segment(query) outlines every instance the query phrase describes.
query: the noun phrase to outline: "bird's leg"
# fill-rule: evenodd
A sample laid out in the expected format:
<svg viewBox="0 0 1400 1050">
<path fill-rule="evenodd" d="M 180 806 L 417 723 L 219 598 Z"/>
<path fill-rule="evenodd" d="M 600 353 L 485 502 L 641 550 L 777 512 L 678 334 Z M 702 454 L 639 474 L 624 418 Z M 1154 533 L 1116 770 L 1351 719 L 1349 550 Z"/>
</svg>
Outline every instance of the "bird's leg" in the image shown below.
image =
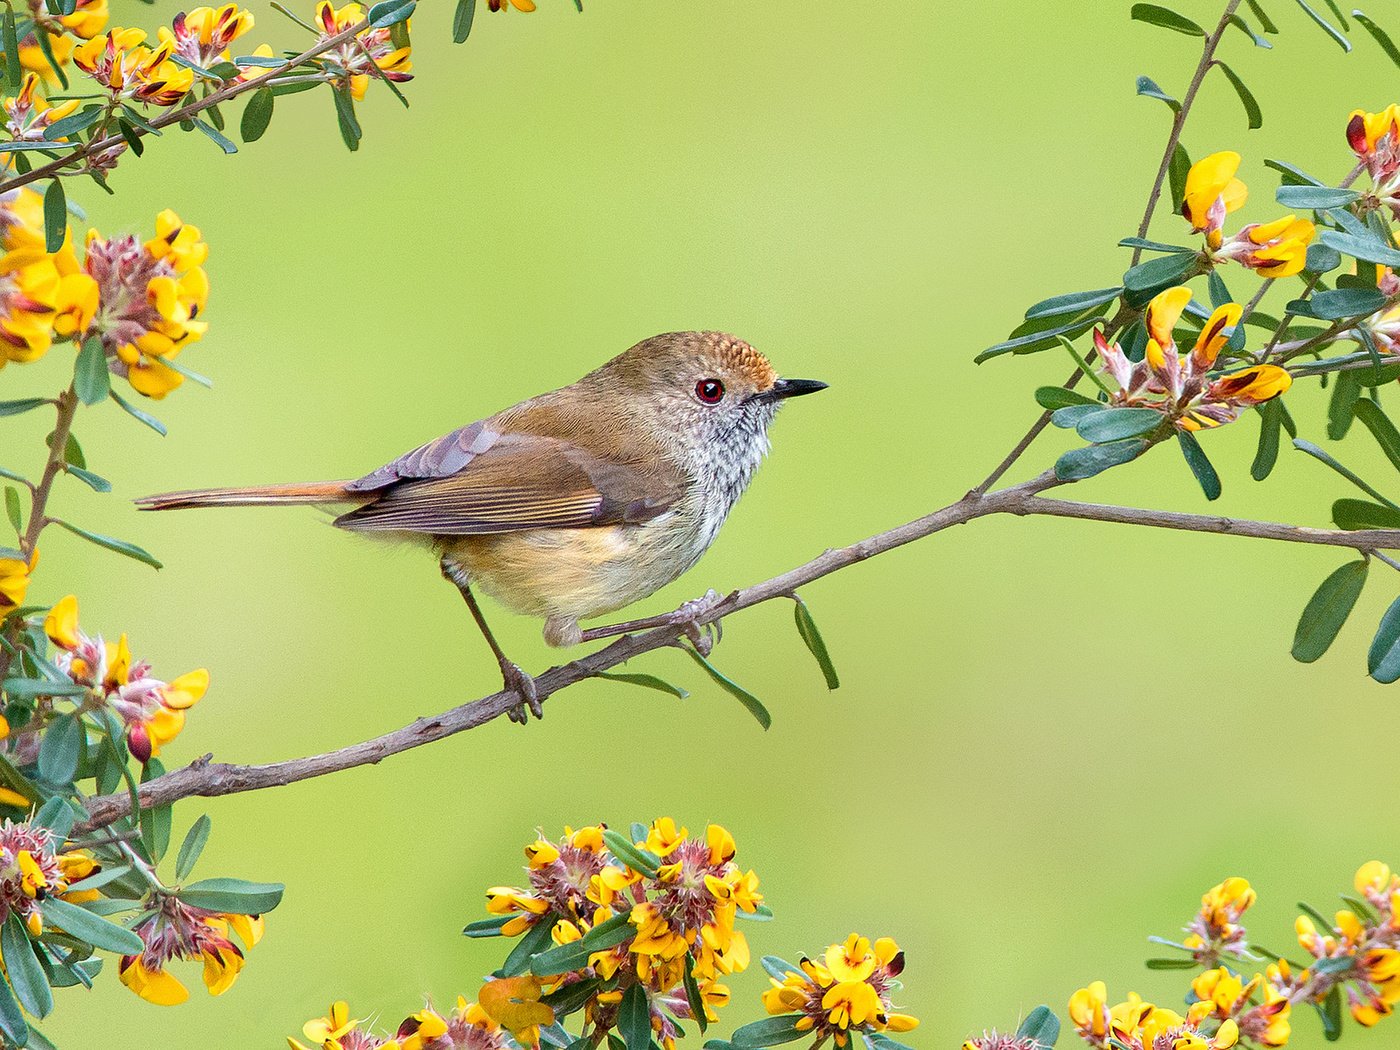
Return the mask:
<svg viewBox="0 0 1400 1050">
<path fill-rule="evenodd" d="M 526 708 L 538 718 L 543 717 L 542 702 L 538 696 L 534 680 L 506 656 L 489 627 L 470 587 L 468 578 L 464 572 L 445 558 L 440 563 L 443 576 L 456 587 L 467 605 L 481 633 L 497 659 L 502 674 L 505 690 L 516 692 L 522 702 L 508 712 L 508 718 L 523 725 L 527 722 Z"/>
<path fill-rule="evenodd" d="M 713 588 L 700 598 L 685 602 L 679 609 L 671 613 L 582 630 L 580 641 L 592 641 L 659 627 L 684 627 L 687 635 L 703 654 L 707 654 L 719 638 L 721 630 L 718 622 L 704 625 L 711 633 L 704 631 L 699 623 L 699 618 L 714 608 L 723 598 Z"/>
</svg>

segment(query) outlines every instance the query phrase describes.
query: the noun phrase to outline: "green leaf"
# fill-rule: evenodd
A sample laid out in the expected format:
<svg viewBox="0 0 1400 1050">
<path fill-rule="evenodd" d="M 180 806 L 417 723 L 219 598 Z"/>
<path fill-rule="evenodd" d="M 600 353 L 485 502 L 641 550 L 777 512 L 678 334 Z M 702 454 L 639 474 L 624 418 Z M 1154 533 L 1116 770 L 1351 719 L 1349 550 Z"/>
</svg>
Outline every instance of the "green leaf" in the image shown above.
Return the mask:
<svg viewBox="0 0 1400 1050">
<path fill-rule="evenodd" d="M 55 177 L 49 184 L 45 191 L 43 199 L 43 209 L 45 228 L 46 250 L 50 255 L 61 249 L 67 234 L 67 211 L 66 196 L 61 181 Z"/>
<path fill-rule="evenodd" d="M 75 363 L 74 386 L 79 399 L 85 405 L 94 405 L 106 399 L 110 391 L 110 375 L 105 351 L 100 337 L 94 336 L 87 339 L 77 355 Z"/>
<path fill-rule="evenodd" d="M 1361 260 L 1388 266 L 1400 266 L 1400 252 L 1377 239 L 1331 229 L 1321 229 L 1319 233 L 1319 243 Z"/>
<path fill-rule="evenodd" d="M 1339 528 L 1350 531 L 1378 529 L 1391 530 L 1400 529 L 1400 510 L 1380 504 L 1352 498 L 1343 498 L 1335 501 L 1332 507 L 1332 518 Z"/>
<path fill-rule="evenodd" d="M 762 967 L 769 976 L 781 982 L 785 979 L 787 973 L 802 974 L 803 972 L 799 966 L 790 963 L 786 960 L 776 956 L 764 956 L 761 960 Z"/>
<path fill-rule="evenodd" d="M 274 111 L 275 97 L 269 87 L 262 87 L 255 91 L 250 97 L 243 111 L 240 127 L 241 136 L 245 144 L 260 139 L 268 128 Z"/>
<path fill-rule="evenodd" d="M 97 948 L 122 954 L 133 954 L 144 950 L 143 942 L 137 934 L 72 903 L 53 897 L 48 897 L 38 903 L 47 925 L 56 926 L 72 936 Z"/>
<path fill-rule="evenodd" d="M 5 81 L 10 94 L 16 94 L 21 87 L 23 70 L 21 65 L 18 35 L 13 7 L 6 5 L 3 24 L 3 40 L 5 64 Z"/>
<path fill-rule="evenodd" d="M 1360 288 L 1338 288 L 1330 290 L 1316 292 L 1309 301 L 1313 316 L 1325 320 L 1338 320 L 1372 314 L 1386 305 L 1386 297 L 1376 289 Z"/>
<path fill-rule="evenodd" d="M 6 401 L 0 401 L 0 417 L 16 415 L 26 412 L 50 403 L 47 399 L 39 398 L 26 398 Z"/>
<path fill-rule="evenodd" d="M 704 998 L 693 971 L 695 961 L 693 954 L 687 953 L 683 977 L 683 983 L 691 1013 L 702 1034 L 707 1030 L 708 1022 Z"/>
<path fill-rule="evenodd" d="M 1018 336 L 994 345 L 980 352 L 973 360 L 977 364 L 1008 353 L 1032 353 L 1058 345 L 1057 337 L 1063 335 L 1071 338 L 1087 331 L 1097 323 L 1097 316 L 1093 316 L 1069 322 L 1063 325 Z"/>
<path fill-rule="evenodd" d="M 592 676 L 598 678 L 626 683 L 652 689 L 672 695 L 680 699 L 686 699 L 690 695 L 688 691 L 672 684 L 656 676 L 640 673 L 620 673 L 598 672 Z"/>
<path fill-rule="evenodd" d="M 517 942 L 495 975 L 501 977 L 511 977 L 526 973 L 529 969 L 530 961 L 533 956 L 550 948 L 553 944 L 553 930 L 558 920 L 558 916 L 546 915 L 535 922 Z"/>
<path fill-rule="evenodd" d="M 1170 107 L 1173 112 L 1179 112 L 1181 108 L 1180 102 L 1174 97 L 1167 94 L 1149 77 L 1140 75 L 1136 81 L 1136 93 L 1140 96 L 1148 97 L 1162 101 Z"/>
<path fill-rule="evenodd" d="M 1281 173 L 1286 184 L 1303 184 L 1315 186 L 1327 186 L 1324 182 L 1294 166 L 1284 161 L 1272 159 L 1265 159 L 1265 165 Z"/>
<path fill-rule="evenodd" d="M 1315 23 L 1347 52 L 1351 52 L 1351 44 L 1344 35 L 1321 16 L 1304 0 L 1294 0 L 1298 5 Z"/>
<path fill-rule="evenodd" d="M 32 1035 L 8 983 L 0 977 L 0 1031 L 13 1046 L 20 1047 L 27 1046 Z M 47 37 L 46 33 L 39 33 L 40 38 Z"/>
<path fill-rule="evenodd" d="M 17 534 L 21 532 L 23 522 L 20 497 L 17 489 L 12 486 L 6 486 L 4 498 L 7 518 Z"/>
<path fill-rule="evenodd" d="M 513 916 L 503 915 L 475 921 L 468 924 L 463 929 L 463 935 L 475 939 L 502 936 L 501 928 L 514 917 Z"/>
<path fill-rule="evenodd" d="M 1318 660 L 1331 645 L 1359 598 L 1365 583 L 1369 564 L 1366 558 L 1342 565 L 1325 579 L 1304 608 L 1296 629 L 1292 650 L 1293 657 L 1300 662 L 1309 663 Z"/>
<path fill-rule="evenodd" d="M 387 28 L 408 19 L 414 11 L 417 0 L 382 0 L 370 7 L 366 16 L 372 28 Z"/>
<path fill-rule="evenodd" d="M 1354 417 L 1353 408 L 1361 392 L 1361 372 L 1354 370 L 1337 373 L 1329 401 L 1327 434 L 1333 440 L 1341 440 L 1349 430 Z"/>
<path fill-rule="evenodd" d="M 1323 1027 L 1324 1037 L 1327 1041 L 1335 1041 L 1339 1039 L 1342 1031 L 1343 1019 L 1341 997 L 1341 984 L 1333 986 L 1322 1005 L 1317 1006 Z"/>
<path fill-rule="evenodd" d="M 1152 445 L 1149 441 L 1139 438 L 1130 438 L 1070 450 L 1059 457 L 1054 468 L 1056 476 L 1063 481 L 1075 481 L 1087 479 L 1115 466 L 1131 461 L 1145 452 Z"/>
<path fill-rule="evenodd" d="M 1089 442 L 1100 443 L 1146 434 L 1160 427 L 1164 418 L 1161 413 L 1149 408 L 1125 408 L 1101 407 L 1078 418 L 1075 429 L 1080 436 Z"/>
<path fill-rule="evenodd" d="M 56 682 L 48 679 L 34 678 L 12 678 L 5 678 L 0 686 L 6 694 L 16 699 L 28 699 L 38 696 L 82 696 L 89 692 L 88 688 L 72 682 Z"/>
<path fill-rule="evenodd" d="M 122 115 L 117 121 L 118 130 L 135 156 L 139 158 L 144 155 L 145 147 L 140 134 L 135 127 Z"/>
<path fill-rule="evenodd" d="M 763 729 L 767 730 L 771 724 L 771 715 L 759 699 L 723 674 L 692 646 L 686 645 L 682 649 L 703 668 L 715 682 L 737 699 L 758 722 Z"/>
<path fill-rule="evenodd" d="M 1249 129 L 1259 129 L 1262 125 L 1262 111 L 1255 97 L 1242 80 L 1229 65 L 1218 60 L 1214 63 L 1226 77 L 1234 89 L 1246 113 L 1247 119 L 1247 125 Z"/>
<path fill-rule="evenodd" d="M 839 688 L 839 678 L 824 641 L 806 604 L 801 598 L 794 595 L 794 612 L 798 633 L 820 667 L 828 689 L 833 691 Z"/>
<path fill-rule="evenodd" d="M 1205 37 L 1206 33 L 1202 27 L 1189 19 L 1167 8 L 1147 3 L 1136 3 L 1131 7 L 1130 15 L 1132 19 L 1192 36 Z"/>
<path fill-rule="evenodd" d="M 1322 186 L 1302 185 L 1280 185 L 1275 194 L 1277 202 L 1289 208 L 1321 210 L 1344 207 L 1360 199 L 1360 194 L 1354 190 Z"/>
<path fill-rule="evenodd" d="M 1094 398 L 1063 387 L 1053 386 L 1044 386 L 1036 389 L 1034 396 L 1036 401 L 1042 408 L 1051 411 L 1070 406 L 1096 406 L 1100 405 Z"/>
<path fill-rule="evenodd" d="M 1400 598 L 1396 598 L 1384 613 L 1368 651 L 1368 673 L 1375 680 L 1383 684 L 1391 684 L 1400 679 Z"/>
<path fill-rule="evenodd" d="M 1260 419 L 1260 434 L 1255 457 L 1251 466 L 1251 476 L 1257 481 L 1263 481 L 1270 475 L 1276 463 L 1279 449 L 1282 417 L 1280 401 L 1276 397 L 1257 409 Z"/>
<path fill-rule="evenodd" d="M 625 912 L 597 925 L 579 940 L 555 947 L 533 956 L 530 962 L 530 972 L 538 976 L 549 976 L 585 967 L 590 954 L 620 945 L 632 937 L 636 932 L 630 921 L 630 913 Z"/>
<path fill-rule="evenodd" d="M 1122 291 L 1121 286 L 1087 291 L 1062 294 L 1041 301 L 1028 308 L 1024 315 L 1027 321 L 1043 317 L 1057 317 L 1078 314 L 1087 309 L 1107 303 L 1117 298 Z"/>
<path fill-rule="evenodd" d="M 175 870 L 177 879 L 185 879 L 194 868 L 208 840 L 211 828 L 211 821 L 207 814 L 201 814 L 189 829 L 178 851 Z"/>
<path fill-rule="evenodd" d="M 112 485 L 110 481 L 90 471 L 70 465 L 65 468 L 67 474 L 77 478 L 99 493 L 106 493 L 112 491 Z"/>
<path fill-rule="evenodd" d="M 121 540 L 88 531 L 61 519 L 53 519 L 54 523 L 83 538 L 97 545 L 142 562 L 157 569 L 163 568 L 162 564 L 142 548 Z"/>
<path fill-rule="evenodd" d="M 1235 301 L 1218 270 L 1212 268 L 1208 275 L 1208 289 L 1212 306 L 1217 309 L 1221 306 Z"/>
<path fill-rule="evenodd" d="M 218 146 L 227 155 L 237 154 L 238 150 L 237 145 L 212 125 L 198 118 L 194 118 L 193 122 L 195 127 Z"/>
<path fill-rule="evenodd" d="M 750 1050 L 777 1045 L 794 1041 L 808 1035 L 808 1029 L 798 1029 L 797 1025 L 803 1015 L 791 1014 L 767 1018 L 746 1024 L 735 1030 L 731 1038 L 732 1045 L 738 1050 Z"/>
<path fill-rule="evenodd" d="M 362 137 L 362 132 L 355 114 L 353 99 L 347 90 L 333 87 L 338 126 L 345 145 L 352 152 L 357 151 Z"/>
<path fill-rule="evenodd" d="M 1148 260 L 1129 269 L 1123 276 L 1123 283 L 1126 291 L 1138 293 L 1156 292 L 1166 287 L 1180 283 L 1199 267 L 1198 258 L 1194 253 L 1173 253 Z"/>
<path fill-rule="evenodd" d="M 1233 14 L 1230 19 L 1230 24 L 1234 25 L 1251 38 L 1256 47 L 1267 49 L 1272 49 L 1272 43 L 1254 31 L 1253 27 L 1239 14 Z"/>
<path fill-rule="evenodd" d="M 1025 1018 L 1015 1033 L 1018 1038 L 1030 1040 L 1040 1047 L 1049 1048 L 1053 1047 L 1057 1041 L 1060 1033 L 1060 1023 L 1055 1013 L 1046 1006 L 1040 1005 L 1033 1009 Z"/>
<path fill-rule="evenodd" d="M 1191 165 L 1190 157 L 1184 146 L 1178 141 L 1169 164 L 1168 173 L 1168 186 L 1174 212 L 1180 213 L 1184 196 L 1186 182 Z"/>
<path fill-rule="evenodd" d="M 83 468 L 87 465 L 80 445 L 74 432 L 70 431 L 64 450 L 64 459 L 66 464 Z"/>
<path fill-rule="evenodd" d="M 184 903 L 218 912 L 231 914 L 260 915 L 276 908 L 284 895 L 284 886 L 279 883 L 262 883 L 233 878 L 214 878 L 200 881 L 181 888 L 179 896 Z"/>
<path fill-rule="evenodd" d="M 114 391 L 110 391 L 110 398 L 126 412 L 134 418 L 157 433 L 161 436 L 167 436 L 167 428 L 156 418 L 132 405 Z"/>
<path fill-rule="evenodd" d="M 1257 0 L 1246 0 L 1246 3 L 1259 21 L 1264 32 L 1271 34 L 1278 34 L 1278 28 L 1272 21 Z"/>
<path fill-rule="evenodd" d="M 660 859 L 649 851 L 636 845 L 625 835 L 613 829 L 605 829 L 603 835 L 605 843 L 614 856 L 628 866 L 650 878 L 656 878 L 660 863 Z"/>
<path fill-rule="evenodd" d="M 1357 22 L 1362 25 L 1392 61 L 1395 65 L 1400 66 L 1400 51 L 1385 31 L 1361 11 L 1353 10 L 1353 16 Z"/>
<path fill-rule="evenodd" d="M 603 981 L 594 978 L 573 982 L 559 986 L 555 991 L 541 997 L 540 1002 L 554 1010 L 557 1018 L 561 1018 L 584 1007 L 601 988 Z M 584 1045 L 576 1050 L 593 1050 L 590 1040 L 585 1037 L 582 1041 Z M 570 1044 L 568 1050 L 574 1050 L 575 1044 Z"/>
<path fill-rule="evenodd" d="M 1146 968 L 1153 970 L 1187 970 L 1196 969 L 1199 965 L 1193 958 L 1152 958 L 1145 961 Z"/>
<path fill-rule="evenodd" d="M 1394 503 L 1322 449 L 1306 440 L 1295 438 L 1293 442 L 1294 447 L 1316 458 L 1380 502 L 1388 506 L 1400 508 Z"/>
<path fill-rule="evenodd" d="M 649 999 L 645 988 L 640 983 L 634 983 L 623 994 L 618 1013 L 617 1027 L 627 1050 L 648 1050 L 652 1034 Z"/>
<path fill-rule="evenodd" d="M 80 718 L 75 715 L 63 715 L 51 722 L 42 736 L 38 757 L 38 772 L 42 779 L 55 786 L 67 785 L 72 782 L 79 766 L 86 733 Z"/>
<path fill-rule="evenodd" d="M 472 28 L 477 0 L 458 0 L 455 11 L 452 29 L 452 38 L 454 43 L 461 44 L 467 40 Z"/>
<path fill-rule="evenodd" d="M 1400 470 L 1400 432 L 1376 402 L 1368 398 L 1362 398 L 1357 400 L 1353 406 L 1354 415 L 1370 432 L 1386 456 L 1397 470 Z"/>
<path fill-rule="evenodd" d="M 1177 245 L 1133 236 L 1123 238 L 1118 242 L 1118 246 L 1154 251 L 1180 254 L 1184 253 L 1191 254 L 1197 250 L 1188 246 Z"/>
<path fill-rule="evenodd" d="M 1178 430 L 1176 435 L 1184 457 L 1201 487 L 1207 499 L 1213 501 L 1221 495 L 1222 487 L 1218 474 L 1201 447 L 1195 435 L 1189 432 Z"/>
<path fill-rule="evenodd" d="M 49 1014 L 53 1007 L 52 993 L 46 976 L 35 954 L 35 948 L 18 914 L 11 913 L 0 929 L 0 949 L 10 981 L 16 997 L 25 1010 L 41 1019 Z"/>
</svg>

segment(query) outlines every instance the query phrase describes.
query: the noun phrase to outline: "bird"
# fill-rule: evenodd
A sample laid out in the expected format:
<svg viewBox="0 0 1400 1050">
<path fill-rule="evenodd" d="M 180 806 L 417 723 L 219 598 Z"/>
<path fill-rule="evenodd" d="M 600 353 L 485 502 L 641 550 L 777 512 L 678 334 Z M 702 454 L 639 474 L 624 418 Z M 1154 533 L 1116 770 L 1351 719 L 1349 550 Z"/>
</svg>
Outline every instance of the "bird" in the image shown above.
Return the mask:
<svg viewBox="0 0 1400 1050">
<path fill-rule="evenodd" d="M 436 553 L 442 575 L 457 588 L 501 670 L 504 687 L 519 698 L 509 717 L 523 723 L 526 711 L 543 716 L 534 680 L 507 657 L 490 628 L 473 591 L 473 584 L 516 613 L 542 618 L 545 643 L 558 648 L 653 627 L 693 621 L 698 603 L 687 603 L 678 613 L 585 629 L 579 623 L 641 601 L 691 568 L 708 549 L 769 450 L 768 430 L 784 400 L 826 389 L 821 381 L 780 377 L 763 354 L 735 335 L 714 331 L 683 331 L 647 338 L 574 382 L 453 430 L 354 480 L 174 491 L 135 500 L 142 510 L 273 505 L 326 505 L 342 509 L 332 524 L 346 531 L 425 545 Z"/>
</svg>

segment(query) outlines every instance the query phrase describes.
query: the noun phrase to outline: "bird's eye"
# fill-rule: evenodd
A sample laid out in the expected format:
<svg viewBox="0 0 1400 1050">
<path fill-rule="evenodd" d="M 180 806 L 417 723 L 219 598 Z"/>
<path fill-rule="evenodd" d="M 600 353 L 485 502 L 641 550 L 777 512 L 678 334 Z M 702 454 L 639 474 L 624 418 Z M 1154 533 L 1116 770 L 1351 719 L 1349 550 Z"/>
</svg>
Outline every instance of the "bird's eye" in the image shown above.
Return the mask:
<svg viewBox="0 0 1400 1050">
<path fill-rule="evenodd" d="M 696 397 L 703 403 L 709 405 L 718 404 L 724 397 L 724 385 L 719 379 L 707 378 L 698 381 L 695 387 Z"/>
</svg>

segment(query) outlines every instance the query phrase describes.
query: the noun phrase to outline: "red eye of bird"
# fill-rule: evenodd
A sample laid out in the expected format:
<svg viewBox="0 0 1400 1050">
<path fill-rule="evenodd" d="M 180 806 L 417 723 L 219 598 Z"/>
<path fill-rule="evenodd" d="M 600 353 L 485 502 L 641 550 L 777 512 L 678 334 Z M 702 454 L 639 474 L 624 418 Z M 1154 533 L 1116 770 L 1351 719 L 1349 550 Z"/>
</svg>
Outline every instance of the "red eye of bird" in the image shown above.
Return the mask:
<svg viewBox="0 0 1400 1050">
<path fill-rule="evenodd" d="M 724 395 L 724 387 L 722 382 L 713 378 L 707 378 L 697 382 L 695 389 L 696 397 L 707 405 L 719 404 Z"/>
</svg>

